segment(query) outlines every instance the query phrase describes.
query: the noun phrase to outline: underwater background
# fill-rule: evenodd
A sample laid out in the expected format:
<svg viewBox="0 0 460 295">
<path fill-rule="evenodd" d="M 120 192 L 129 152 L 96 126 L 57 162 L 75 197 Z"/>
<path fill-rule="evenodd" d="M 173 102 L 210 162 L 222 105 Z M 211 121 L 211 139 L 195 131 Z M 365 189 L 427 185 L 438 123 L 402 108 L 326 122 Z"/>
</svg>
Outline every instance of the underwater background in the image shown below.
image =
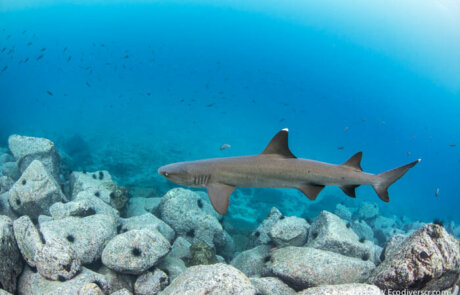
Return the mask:
<svg viewBox="0 0 460 295">
<path fill-rule="evenodd" d="M 422 162 L 389 188 L 390 203 L 382 203 L 370 186 L 359 187 L 356 199 L 351 199 L 336 187 L 327 187 L 313 203 L 297 190 L 261 189 L 238 189 L 232 196 L 228 217 L 240 226 L 256 227 L 274 205 L 284 214 L 313 218 L 323 209 L 333 210 L 340 201 L 352 208 L 365 201 L 377 202 L 383 215 L 405 217 L 430 223 L 434 218 L 460 223 L 460 58 L 460 5 L 458 1 L 249 1 L 83 1 L 39 1 L 29 2 L 0 0 L 0 146 L 6 147 L 10 134 L 45 137 L 56 143 L 63 162 L 69 170 L 108 170 L 119 184 L 129 187 L 132 196 L 142 191 L 144 196 L 159 197 L 175 186 L 157 174 L 158 167 L 172 162 L 256 154 L 261 152 L 275 133 L 283 128 L 290 128 L 290 149 L 298 157 L 340 164 L 359 151 L 364 151 L 362 165 L 365 172 L 380 173 L 421 158 Z M 241 206 L 246 206 L 250 215 L 238 216 Z M 219 150 L 222 144 L 232 145 L 229 149 Z"/>
</svg>

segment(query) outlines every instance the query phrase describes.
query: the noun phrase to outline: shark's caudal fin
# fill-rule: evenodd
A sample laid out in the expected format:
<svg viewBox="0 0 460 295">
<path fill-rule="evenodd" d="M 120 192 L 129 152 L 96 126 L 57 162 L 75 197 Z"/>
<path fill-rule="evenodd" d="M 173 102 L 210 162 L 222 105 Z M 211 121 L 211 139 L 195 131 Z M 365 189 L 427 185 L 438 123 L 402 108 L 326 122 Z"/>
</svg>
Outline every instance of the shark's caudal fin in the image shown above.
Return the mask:
<svg viewBox="0 0 460 295">
<path fill-rule="evenodd" d="M 382 201 L 389 202 L 389 195 L 387 189 L 392 184 L 404 175 L 410 168 L 414 167 L 417 163 L 421 161 L 420 159 L 400 167 L 388 171 L 377 175 L 377 182 L 372 185 L 374 189 Z"/>
</svg>

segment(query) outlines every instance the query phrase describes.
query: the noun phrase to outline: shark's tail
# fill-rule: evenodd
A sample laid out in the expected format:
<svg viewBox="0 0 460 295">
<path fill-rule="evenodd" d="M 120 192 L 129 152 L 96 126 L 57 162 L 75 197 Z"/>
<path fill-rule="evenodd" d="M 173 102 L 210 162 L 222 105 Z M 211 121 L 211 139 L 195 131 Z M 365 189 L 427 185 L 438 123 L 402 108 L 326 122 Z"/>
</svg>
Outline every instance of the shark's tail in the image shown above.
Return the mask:
<svg viewBox="0 0 460 295">
<path fill-rule="evenodd" d="M 380 198 L 382 200 L 386 202 L 390 202 L 389 201 L 388 187 L 404 175 L 410 168 L 414 167 L 417 163 L 421 161 L 421 159 L 418 160 L 405 165 L 385 172 L 380 174 L 376 175 L 376 182 L 372 185 L 374 189 Z"/>
</svg>

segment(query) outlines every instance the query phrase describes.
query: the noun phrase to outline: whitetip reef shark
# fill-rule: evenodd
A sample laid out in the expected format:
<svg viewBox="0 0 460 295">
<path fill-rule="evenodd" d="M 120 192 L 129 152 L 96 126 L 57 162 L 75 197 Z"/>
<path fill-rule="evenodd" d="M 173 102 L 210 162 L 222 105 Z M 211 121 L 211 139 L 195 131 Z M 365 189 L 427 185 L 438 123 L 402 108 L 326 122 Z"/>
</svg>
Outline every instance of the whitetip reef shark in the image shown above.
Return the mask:
<svg viewBox="0 0 460 295">
<path fill-rule="evenodd" d="M 355 198 L 355 188 L 361 185 L 372 185 L 378 196 L 385 202 L 389 202 L 388 187 L 404 175 L 407 171 L 418 163 L 420 159 L 395 169 L 379 174 L 364 173 L 361 167 L 362 152 L 358 152 L 343 164 L 337 165 L 306 159 L 298 158 L 291 153 L 288 144 L 288 129 L 283 129 L 276 134 L 262 153 L 257 155 L 251 156 L 220 158 L 175 163 L 163 166 L 158 169 L 158 173 L 174 183 L 186 186 L 206 188 L 213 207 L 220 215 L 225 215 L 228 209 L 230 196 L 236 187 L 260 187 L 283 188 L 297 188 L 310 199 L 314 201 L 324 187 L 330 185 L 339 186 L 347 196 Z"/>
</svg>

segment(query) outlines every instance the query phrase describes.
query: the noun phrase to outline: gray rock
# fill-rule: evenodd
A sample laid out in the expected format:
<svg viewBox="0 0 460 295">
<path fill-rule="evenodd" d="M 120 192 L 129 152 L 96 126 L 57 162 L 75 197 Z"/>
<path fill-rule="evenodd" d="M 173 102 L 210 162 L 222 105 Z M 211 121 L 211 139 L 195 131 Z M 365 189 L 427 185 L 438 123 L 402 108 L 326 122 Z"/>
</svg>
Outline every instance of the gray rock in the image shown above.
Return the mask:
<svg viewBox="0 0 460 295">
<path fill-rule="evenodd" d="M 148 230 L 132 230 L 125 233 L 118 235 L 109 241 L 102 254 L 102 261 L 104 265 L 117 272 L 133 274 L 140 274 L 156 264 L 157 264 L 160 259 L 167 255 L 171 247 L 169 243 L 159 232 Z"/>
<path fill-rule="evenodd" d="M 157 214 L 158 208 L 161 201 L 161 198 L 151 198 L 137 197 L 133 197 L 135 198 L 130 198 L 126 207 L 126 216 L 130 217 L 135 216 L 143 215 L 147 213 Z"/>
<path fill-rule="evenodd" d="M 265 277 L 261 278 L 250 278 L 250 280 L 253 286 L 257 288 L 261 294 L 262 295 L 296 295 L 296 292 L 287 285 L 277 278 L 273 277 Z"/>
<path fill-rule="evenodd" d="M 460 247 L 459 242 L 446 232 L 444 228 L 440 226 L 432 224 L 428 224 L 415 232 L 404 241 L 394 255 L 386 259 L 378 266 L 369 279 L 368 282 L 376 285 L 382 289 L 386 290 L 390 289 L 395 290 L 411 289 L 416 290 L 443 290 L 449 288 L 458 280 L 460 273 Z"/>
<path fill-rule="evenodd" d="M 62 241 L 51 239 L 36 252 L 34 259 L 38 272 L 44 277 L 50 280 L 57 280 L 61 281 L 68 280 L 74 277 L 81 268 L 81 262 L 79 258 L 77 258 L 76 254 L 72 247 L 66 244 L 62 243 Z"/>
<path fill-rule="evenodd" d="M 384 228 L 376 229 L 374 233 L 375 241 L 380 245 L 385 245 L 390 238 L 395 235 L 400 234 L 405 234 L 402 230 L 395 228 L 390 227 L 386 227 Z"/>
<path fill-rule="evenodd" d="M 56 181 L 48 172 L 40 161 L 36 160 L 30 164 L 10 190 L 9 202 L 12 209 L 22 215 L 28 215 L 32 218 L 36 218 L 41 214 L 49 215 L 49 208 L 52 204 L 66 199 L 60 188 L 59 184 Z"/>
<path fill-rule="evenodd" d="M 377 204 L 368 202 L 362 202 L 355 213 L 357 219 L 371 219 L 377 217 L 379 213 L 379 208 Z"/>
<path fill-rule="evenodd" d="M 54 219 L 61 219 L 66 217 L 73 216 L 83 217 L 92 215 L 97 214 L 103 214 L 111 216 L 115 218 L 119 218 L 119 212 L 111 206 L 92 194 L 86 191 L 81 191 L 83 192 L 78 193 L 74 200 L 66 203 L 58 202 L 52 205 L 49 210 L 51 215 Z"/>
<path fill-rule="evenodd" d="M 225 247 L 225 240 L 224 231 L 218 219 L 218 214 L 215 213 L 209 201 L 204 201 L 202 197 L 192 191 L 180 188 L 169 190 L 162 199 L 159 208 L 161 215 L 161 219 L 171 226 L 175 231 L 177 236 L 181 236 L 193 244 L 195 242 L 202 241 L 213 247 Z"/>
<path fill-rule="evenodd" d="M 337 204 L 335 209 L 334 214 L 338 216 L 342 219 L 344 220 L 351 221 L 353 213 L 352 212 L 349 208 L 341 204 Z"/>
<path fill-rule="evenodd" d="M 235 257 L 230 264 L 237 268 L 249 277 L 259 277 L 266 276 L 270 274 L 269 270 L 266 265 L 266 261 L 268 260 L 270 255 L 269 251 L 271 247 L 268 245 L 261 245 L 252 249 L 244 251 L 235 256 Z"/>
<path fill-rule="evenodd" d="M 120 232 L 125 232 L 131 230 L 138 230 L 145 229 L 160 232 L 169 242 L 173 241 L 175 234 L 174 230 L 167 224 L 152 214 L 147 212 L 146 214 L 132 217 L 124 219 L 121 219 L 120 224 L 121 222 L 121 228 Z"/>
<path fill-rule="evenodd" d="M 132 295 L 132 292 L 131 292 L 126 289 L 122 289 L 115 292 L 109 294 L 111 295 Z"/>
<path fill-rule="evenodd" d="M 250 236 L 248 243 L 248 248 L 252 248 L 259 245 L 262 245 L 271 243 L 271 239 L 269 233 L 273 225 L 283 216 L 281 212 L 276 208 L 274 206 L 270 211 L 269 215 L 265 219 L 258 227 Z"/>
<path fill-rule="evenodd" d="M 407 233 L 410 234 L 414 232 L 419 229 L 425 225 L 425 223 L 418 221 L 414 222 L 408 223 L 403 226 L 403 230 Z"/>
<path fill-rule="evenodd" d="M 136 280 L 134 287 L 134 293 L 137 295 L 157 295 L 161 291 L 168 285 L 169 281 L 167 274 L 162 271 L 156 268 L 153 272 L 149 271 L 139 276 Z"/>
<path fill-rule="evenodd" d="M 77 295 L 104 295 L 104 293 L 97 284 L 93 283 L 89 283 L 85 285 L 79 290 Z"/>
<path fill-rule="evenodd" d="M 14 180 L 11 178 L 7 176 L 0 176 L 0 193 L 8 192 L 14 184 Z"/>
<path fill-rule="evenodd" d="M 109 172 L 104 170 L 105 171 L 87 172 L 73 172 L 70 176 L 70 183 L 72 199 L 74 199 L 80 192 L 85 191 L 90 194 L 99 198 L 106 203 L 109 204 L 116 209 L 120 209 L 124 207 L 128 200 L 127 193 L 127 189 L 119 186 L 113 181 Z"/>
<path fill-rule="evenodd" d="M 40 225 L 47 222 L 54 220 L 53 217 L 46 215 L 39 215 L 38 220 L 38 224 Z"/>
<path fill-rule="evenodd" d="M 357 234 L 359 238 L 363 238 L 366 240 L 370 241 L 374 241 L 374 233 L 371 227 L 363 220 L 356 220 L 350 223 L 351 227 L 356 234 Z"/>
<path fill-rule="evenodd" d="M 191 243 L 189 242 L 185 239 L 181 237 L 178 237 L 174 242 L 171 249 L 170 253 L 167 255 L 174 257 L 182 259 L 185 258 L 190 258 L 191 253 L 190 251 Z"/>
<path fill-rule="evenodd" d="M 47 139 L 43 138 L 30 137 L 15 135 L 11 135 L 8 140 L 9 148 L 13 155 L 21 172 L 24 172 L 33 161 L 38 160 L 42 163 L 48 172 L 54 177 L 56 181 L 59 181 L 60 157 L 54 143 Z"/>
<path fill-rule="evenodd" d="M 5 193 L 0 193 L 0 215 L 4 215 L 9 217 L 14 220 L 18 218 L 17 214 L 11 209 L 9 202 L 9 193 L 7 192 L 3 192 Z"/>
<path fill-rule="evenodd" d="M 16 292 L 17 277 L 19 276 L 21 272 L 23 267 L 23 263 L 21 257 L 14 235 L 13 230 L 13 221 L 9 217 L 1 215 L 0 220 L 0 286 L 7 291 L 12 293 Z"/>
<path fill-rule="evenodd" d="M 107 281 L 108 285 L 108 292 L 111 294 L 120 290 L 124 289 L 130 292 L 133 292 L 134 288 L 134 280 L 135 278 L 131 275 L 118 273 L 114 271 L 103 265 L 97 270 L 97 273 L 104 275 Z"/>
<path fill-rule="evenodd" d="M 33 267 L 36 265 L 35 260 L 35 256 L 38 251 L 40 251 L 43 246 L 44 245 L 39 232 L 31 220 L 29 216 L 22 216 L 13 222 L 13 227 L 15 238 L 17 242 L 18 247 L 23 257 L 28 264 Z"/>
<path fill-rule="evenodd" d="M 6 291 L 2 289 L 0 289 L 0 295 L 13 295 L 13 294 Z"/>
<path fill-rule="evenodd" d="M 217 254 L 222 255 L 226 261 L 230 261 L 233 257 L 235 253 L 235 243 L 232 236 L 226 231 L 224 229 L 224 247 L 220 247 L 216 249 Z"/>
<path fill-rule="evenodd" d="M 277 220 L 270 230 L 269 235 L 274 242 L 277 246 L 301 246 L 305 244 L 307 239 L 308 230 L 310 226 L 305 219 L 293 216 L 287 217 Z"/>
<path fill-rule="evenodd" d="M 180 259 L 172 256 L 167 255 L 164 259 L 162 259 L 156 267 L 164 271 L 169 275 L 169 279 L 170 281 L 174 281 L 178 276 L 184 272 L 187 268 L 183 260 Z"/>
<path fill-rule="evenodd" d="M 81 272 L 72 279 L 64 282 L 48 280 L 43 277 L 37 272 L 33 272 L 29 267 L 26 267 L 20 277 L 18 285 L 18 294 L 21 295 L 72 295 L 79 294 L 78 292 L 86 285 L 90 283 L 94 283 L 102 289 L 104 293 L 107 293 L 108 288 L 106 278 L 102 275 L 94 272 L 82 266 Z"/>
<path fill-rule="evenodd" d="M 91 263 L 99 259 L 104 248 L 110 239 L 116 235 L 116 220 L 110 216 L 102 214 L 98 214 L 80 218 L 78 217 L 69 217 L 57 220 L 50 221 L 40 225 L 40 229 L 43 234 L 45 241 L 52 239 L 56 239 L 61 241 L 65 244 L 72 246 L 81 262 L 85 264 Z"/>
<path fill-rule="evenodd" d="M 383 259 L 381 259 L 382 261 L 388 258 L 388 259 L 392 257 L 400 248 L 403 243 L 407 238 L 408 236 L 400 234 L 398 234 L 391 237 L 385 246 L 382 256 Z"/>
<path fill-rule="evenodd" d="M 306 288 L 327 284 L 340 284 L 362 282 L 366 280 L 375 267 L 372 262 L 345 256 L 332 252 L 306 247 L 294 247 L 291 246 L 275 250 L 271 253 L 271 259 L 268 266 L 272 273 L 281 279 L 294 289 L 298 290 L 302 290 Z"/>
<path fill-rule="evenodd" d="M 307 246 L 315 248 L 334 252 L 351 257 L 372 259 L 376 256 L 374 253 L 376 249 L 371 241 L 362 241 L 361 243 L 355 232 L 342 221 L 338 216 L 326 211 L 322 211 L 312 224 L 309 231 Z"/>
<path fill-rule="evenodd" d="M 307 289 L 298 293 L 298 295 L 383 295 L 382 291 L 377 287 L 373 285 L 363 284 L 341 284 L 337 285 L 326 285 Z"/>
<path fill-rule="evenodd" d="M 253 295 L 257 294 L 257 289 L 253 287 L 250 281 L 244 274 L 235 268 L 226 264 L 218 263 L 219 264 L 194 266 L 189 268 L 172 282 L 166 289 L 158 294 L 166 295 L 201 294 L 232 295 L 236 294 L 243 295 Z"/>
<path fill-rule="evenodd" d="M 16 163 L 17 162 L 8 162 L 1 165 L 1 171 L 3 176 L 6 176 L 10 178 L 14 181 L 15 181 L 20 177 L 21 173 Z"/>
</svg>

